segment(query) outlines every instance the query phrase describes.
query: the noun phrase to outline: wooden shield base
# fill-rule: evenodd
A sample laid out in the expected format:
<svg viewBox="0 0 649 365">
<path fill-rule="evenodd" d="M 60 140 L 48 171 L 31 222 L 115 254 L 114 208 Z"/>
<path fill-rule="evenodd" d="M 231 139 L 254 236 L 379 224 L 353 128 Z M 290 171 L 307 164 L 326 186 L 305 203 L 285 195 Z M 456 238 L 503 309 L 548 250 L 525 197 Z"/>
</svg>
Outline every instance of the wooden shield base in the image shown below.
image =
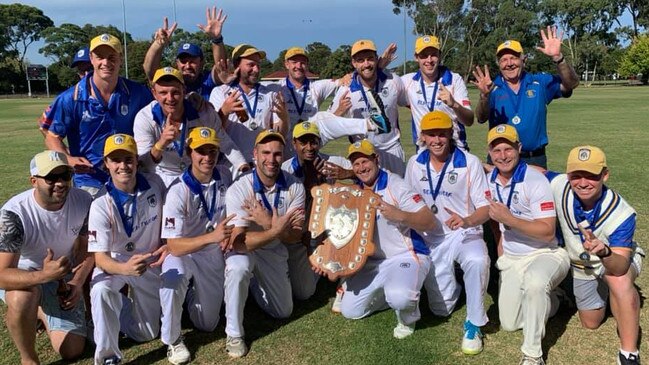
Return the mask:
<svg viewBox="0 0 649 365">
<path fill-rule="evenodd" d="M 336 183 L 335 185 L 325 184 L 316 186 L 311 189 L 313 200 L 310 214 L 309 227 L 311 238 L 318 245 L 309 258 L 312 265 L 325 272 L 331 280 L 351 275 L 363 267 L 368 257 L 374 254 L 375 248 L 373 237 L 375 225 L 376 209 L 380 197 L 370 190 L 364 190 L 354 185 Z"/>
</svg>

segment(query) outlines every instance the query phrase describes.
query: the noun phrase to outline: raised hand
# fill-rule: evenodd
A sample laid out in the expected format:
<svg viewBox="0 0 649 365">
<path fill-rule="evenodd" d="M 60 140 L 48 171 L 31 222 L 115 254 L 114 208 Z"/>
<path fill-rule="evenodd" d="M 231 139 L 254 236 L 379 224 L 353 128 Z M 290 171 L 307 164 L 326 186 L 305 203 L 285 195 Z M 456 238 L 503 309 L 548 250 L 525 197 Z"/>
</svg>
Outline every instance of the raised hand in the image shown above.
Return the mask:
<svg viewBox="0 0 649 365">
<path fill-rule="evenodd" d="M 514 216 L 506 205 L 500 202 L 494 201 L 490 201 L 489 211 L 489 215 L 492 220 L 496 221 L 508 226 L 507 221 Z"/>
<path fill-rule="evenodd" d="M 179 129 L 175 122 L 171 121 L 171 114 L 169 114 L 158 141 L 160 147 L 165 147 L 177 139 L 179 134 Z"/>
<path fill-rule="evenodd" d="M 477 81 L 471 81 L 472 84 L 478 88 L 481 93 L 486 95 L 490 93 L 493 87 L 493 82 L 490 75 L 489 69 L 487 65 L 485 65 L 484 70 L 479 67 L 481 66 L 476 66 L 475 70 L 472 72 L 474 77 Z"/>
<path fill-rule="evenodd" d="M 212 10 L 208 7 L 206 10 L 206 25 L 197 24 L 198 28 L 213 38 L 218 38 L 222 33 L 223 24 L 227 18 L 227 15 L 223 14 L 223 10 L 219 8 L 217 13 L 217 7 L 212 7 Z"/>
<path fill-rule="evenodd" d="M 168 247 L 165 243 L 164 245 L 160 246 L 157 250 L 150 254 L 154 257 L 158 256 L 158 259 L 150 264 L 149 263 L 149 267 L 158 267 L 162 265 L 165 259 L 168 256 L 169 252 Z"/>
<path fill-rule="evenodd" d="M 597 238 L 591 230 L 587 228 L 583 228 L 579 223 L 578 228 L 584 238 L 583 246 L 585 250 L 594 255 L 599 256 L 605 256 L 610 248 L 603 242 Z"/>
<path fill-rule="evenodd" d="M 455 101 L 450 91 L 441 83 L 439 83 L 439 90 L 437 98 L 440 100 L 449 107 L 451 107 L 451 108 L 455 105 Z"/>
<path fill-rule="evenodd" d="M 73 167 L 75 173 L 81 174 L 86 173 L 93 173 L 94 169 L 92 163 L 84 157 L 78 156 L 69 156 L 68 161 L 69 165 Z"/>
<path fill-rule="evenodd" d="M 245 108 L 243 105 L 243 101 L 240 97 L 242 92 L 233 89 L 233 90 L 229 92 L 223 103 L 221 107 L 221 111 L 225 117 L 234 112 L 238 112 L 242 111 L 245 112 Z"/>
<path fill-rule="evenodd" d="M 43 266 L 42 271 L 45 276 L 48 280 L 47 281 L 57 280 L 65 277 L 65 275 L 69 273 L 71 269 L 71 263 L 67 256 L 62 256 L 54 261 L 53 256 L 53 251 L 48 247 L 46 256 L 43 261 Z"/>
<path fill-rule="evenodd" d="M 231 61 L 229 60 L 220 59 L 215 66 L 217 70 L 217 78 L 224 84 L 229 84 L 233 82 L 237 78 L 239 74 L 239 66 L 235 69 Z"/>
<path fill-rule="evenodd" d="M 386 49 L 384 51 L 380 57 L 377 64 L 380 69 L 385 69 L 392 61 L 396 60 L 398 56 L 396 55 L 397 47 L 396 43 L 390 43 Z"/>
<path fill-rule="evenodd" d="M 164 16 L 163 22 L 163 26 L 157 30 L 154 36 L 154 40 L 159 44 L 165 46 L 169 44 L 171 40 L 171 36 L 177 27 L 177 23 L 175 21 L 169 29 L 168 22 L 168 18 Z"/>
<path fill-rule="evenodd" d="M 230 240 L 231 235 L 235 225 L 228 224 L 232 219 L 236 217 L 236 214 L 231 214 L 224 219 L 216 225 L 214 231 L 210 233 L 212 235 L 214 242 L 219 243 Z"/>
<path fill-rule="evenodd" d="M 562 55 L 561 50 L 563 32 L 559 32 L 557 35 L 557 26 L 547 26 L 546 32 L 541 28 L 540 33 L 543 43 L 543 47 L 536 47 L 537 50 L 541 52 L 550 57 L 552 57 L 553 61 L 557 61 L 561 59 Z"/>
<path fill-rule="evenodd" d="M 243 219 L 256 224 L 260 226 L 266 230 L 270 229 L 272 221 L 272 217 L 271 213 L 264 207 L 262 203 L 257 200 L 254 196 L 252 196 L 244 200 L 244 204 L 242 207 L 248 215 L 248 217 L 244 217 Z"/>
<path fill-rule="evenodd" d="M 448 220 L 445 221 L 445 223 L 450 229 L 455 230 L 459 228 L 468 228 L 468 225 L 465 218 L 461 216 L 452 210 L 446 207 L 444 207 L 445 211 L 451 216 Z"/>
<path fill-rule="evenodd" d="M 335 115 L 340 116 L 346 115 L 351 108 L 352 106 L 351 96 L 349 94 L 349 90 L 346 90 L 344 94 L 341 97 L 339 101 L 337 109 L 334 112 Z"/>
<path fill-rule="evenodd" d="M 272 111 L 283 121 L 287 123 L 289 119 L 289 115 L 284 98 L 283 93 L 279 92 L 278 92 L 273 102 L 273 104 Z"/>
<path fill-rule="evenodd" d="M 383 217 L 392 222 L 399 223 L 403 220 L 403 212 L 395 206 L 390 204 L 386 202 L 381 198 L 378 204 L 377 209 Z"/>
</svg>

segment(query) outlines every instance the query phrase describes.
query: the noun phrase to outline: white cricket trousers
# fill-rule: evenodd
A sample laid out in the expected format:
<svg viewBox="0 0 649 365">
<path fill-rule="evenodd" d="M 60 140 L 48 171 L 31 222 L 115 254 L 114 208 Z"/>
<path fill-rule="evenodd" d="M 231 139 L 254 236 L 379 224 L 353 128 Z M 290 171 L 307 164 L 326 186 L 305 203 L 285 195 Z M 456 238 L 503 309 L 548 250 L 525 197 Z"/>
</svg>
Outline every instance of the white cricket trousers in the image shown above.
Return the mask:
<svg viewBox="0 0 649 365">
<path fill-rule="evenodd" d="M 496 265 L 500 272 L 500 286 L 498 303 L 501 328 L 506 331 L 514 331 L 522 328 L 524 339 L 520 350 L 525 354 L 532 357 L 539 357 L 543 354 L 541 345 L 545 332 L 545 325 L 553 309 L 550 294 L 566 276 L 570 267 L 570 262 L 568 254 L 564 249 L 540 249 L 533 253 L 522 256 L 517 256 L 504 254 L 498 259 Z"/>
<path fill-rule="evenodd" d="M 415 323 L 421 317 L 419 306 L 420 291 L 426 276 L 430 268 L 430 258 L 426 255 L 406 252 L 383 260 L 369 259 L 363 268 L 351 277 L 346 278 L 346 285 L 341 304 L 341 312 L 344 317 L 351 319 L 358 319 L 367 316 L 376 311 L 391 308 L 395 310 L 399 322 L 408 325 Z"/>
<path fill-rule="evenodd" d="M 149 268 L 140 276 L 109 275 L 98 268 L 94 268 L 90 291 L 91 303 L 91 311 L 94 324 L 94 339 L 96 346 L 94 358 L 95 364 L 102 365 L 104 359 L 113 356 L 123 357 L 118 344 L 120 330 L 130 338 L 138 342 L 144 342 L 152 340 L 157 336 L 160 329 L 160 300 L 159 296 L 160 282 L 160 268 Z M 128 284 L 128 297 L 119 292 L 124 286 Z"/>
<path fill-rule="evenodd" d="M 483 239 L 481 229 L 459 229 L 448 234 L 443 242 L 431 248 L 431 256 L 432 265 L 424 283 L 428 297 L 429 307 L 434 315 L 448 317 L 454 309 L 461 292 L 461 288 L 455 277 L 455 262 L 459 263 L 462 270 L 466 296 L 467 318 L 473 324 L 480 327 L 485 325 L 488 321 L 484 303 L 484 298 L 488 284 L 490 261 L 486 245 Z"/>
</svg>

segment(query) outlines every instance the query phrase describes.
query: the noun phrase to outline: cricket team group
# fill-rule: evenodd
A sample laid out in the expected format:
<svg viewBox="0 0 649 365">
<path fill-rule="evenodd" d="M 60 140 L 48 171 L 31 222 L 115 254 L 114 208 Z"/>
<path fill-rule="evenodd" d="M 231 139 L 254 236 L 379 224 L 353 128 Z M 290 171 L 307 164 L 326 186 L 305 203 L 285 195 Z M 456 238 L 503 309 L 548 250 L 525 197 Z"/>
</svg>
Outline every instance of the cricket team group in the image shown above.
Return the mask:
<svg viewBox="0 0 649 365">
<path fill-rule="evenodd" d="M 434 35 L 419 36 L 414 45 L 419 71 L 399 76 L 386 69 L 396 49 L 392 44 L 380 57 L 372 40 L 357 40 L 350 49 L 354 72 L 337 80 L 307 79 L 309 59 L 304 49 L 294 46 L 285 53 L 286 78 L 276 82 L 260 82 L 260 64 L 266 52 L 244 43 L 226 55 L 222 30 L 227 16 L 212 7 L 200 29 L 210 37 L 214 68 L 203 70 L 206 62 L 201 44 L 181 43 L 173 67 L 160 65 L 176 26 L 165 19 L 147 52 L 143 66 L 150 83 L 145 86 L 118 76 L 124 57 L 119 39 L 109 34 L 98 35 L 73 58 L 81 81 L 59 95 L 38 119 L 46 150 L 35 155 L 29 164 L 31 189 L 11 197 L 0 209 L 0 286 L 6 309 L 6 326 L 24 364 L 38 364 L 36 333 L 45 330 L 55 351 L 66 361 L 81 357 L 87 339 L 95 344 L 94 364 L 116 364 L 126 360 L 120 349 L 120 333 L 140 343 L 160 337 L 171 364 L 186 364 L 193 358 L 183 341 L 181 326 L 183 315 L 200 331 L 214 331 L 220 321 L 225 321 L 227 355 L 238 359 L 248 353 L 244 324 L 244 307 L 249 296 L 272 318 L 290 318 L 294 305 L 313 296 L 318 279 L 329 274 L 310 265 L 311 187 L 344 179 L 377 194 L 373 254 L 359 271 L 339 281 L 331 310 L 349 319 L 358 319 L 389 308 L 396 313 L 395 339 L 411 337 L 421 316 L 419 302 L 423 287 L 434 316 L 450 316 L 464 288 L 467 316 L 457 336 L 463 353 L 476 356 L 484 349 L 482 329 L 488 322 L 484 299 L 492 264 L 483 235 L 494 234 L 499 274 L 498 318 L 502 331 L 523 330 L 520 364 L 545 364 L 541 345 L 546 324 L 566 295 L 576 305 L 582 327 L 597 329 L 610 310 L 616 322 L 619 341 L 618 364 L 641 364 L 638 350 L 640 301 L 634 282 L 640 271 L 644 253 L 634 240 L 636 212 L 619 194 L 605 186 L 610 170 L 603 150 L 593 145 L 577 146 L 567 155 L 565 171 L 547 171 L 547 107 L 553 99 L 569 97 L 580 81 L 561 51 L 561 35 L 554 26 L 541 30 L 538 51 L 556 63 L 556 74 L 525 72 L 526 52 L 517 40 L 506 40 L 494 51 L 500 73 L 493 78 L 487 66 L 475 68 L 472 82 L 481 94 L 473 112 L 463 77 L 441 64 L 440 42 Z M 484 141 L 467 141 L 465 130 L 476 122 L 488 124 L 486 164 L 468 149 L 483 150 Z M 326 155 L 319 149 L 339 137 L 351 141 L 344 156 Z M 413 122 L 399 121 L 399 107 L 409 107 Z M 407 159 L 402 144 L 415 143 L 417 153 Z M 413 141 L 403 141 L 400 130 L 412 127 Z M 319 111 L 324 99 L 334 96 L 328 111 Z M 570 277 L 568 294 L 558 286 Z"/>
</svg>

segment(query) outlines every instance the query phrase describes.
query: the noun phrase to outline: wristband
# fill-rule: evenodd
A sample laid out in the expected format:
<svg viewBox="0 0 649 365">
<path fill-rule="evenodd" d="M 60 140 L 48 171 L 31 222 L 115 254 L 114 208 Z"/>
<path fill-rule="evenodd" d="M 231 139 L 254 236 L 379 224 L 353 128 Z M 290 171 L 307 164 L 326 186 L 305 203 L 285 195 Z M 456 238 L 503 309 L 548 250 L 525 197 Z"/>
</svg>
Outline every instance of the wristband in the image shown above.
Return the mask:
<svg viewBox="0 0 649 365">
<path fill-rule="evenodd" d="M 553 61 L 554 63 L 558 65 L 558 64 L 562 63 L 565 59 L 565 57 L 563 54 L 562 57 L 557 61 Z"/>
<path fill-rule="evenodd" d="M 608 252 L 603 255 L 597 255 L 600 259 L 608 257 L 612 255 L 612 251 L 610 247 L 608 246 L 606 246 L 607 251 Z"/>
<path fill-rule="evenodd" d="M 211 39 L 211 43 L 216 45 L 223 44 L 223 40 L 224 40 L 222 35 L 218 35 L 220 36 Z"/>
<path fill-rule="evenodd" d="M 163 152 L 164 150 L 164 148 L 160 146 L 158 142 L 157 142 L 153 145 L 153 149 L 158 150 L 156 151 Z"/>
</svg>

